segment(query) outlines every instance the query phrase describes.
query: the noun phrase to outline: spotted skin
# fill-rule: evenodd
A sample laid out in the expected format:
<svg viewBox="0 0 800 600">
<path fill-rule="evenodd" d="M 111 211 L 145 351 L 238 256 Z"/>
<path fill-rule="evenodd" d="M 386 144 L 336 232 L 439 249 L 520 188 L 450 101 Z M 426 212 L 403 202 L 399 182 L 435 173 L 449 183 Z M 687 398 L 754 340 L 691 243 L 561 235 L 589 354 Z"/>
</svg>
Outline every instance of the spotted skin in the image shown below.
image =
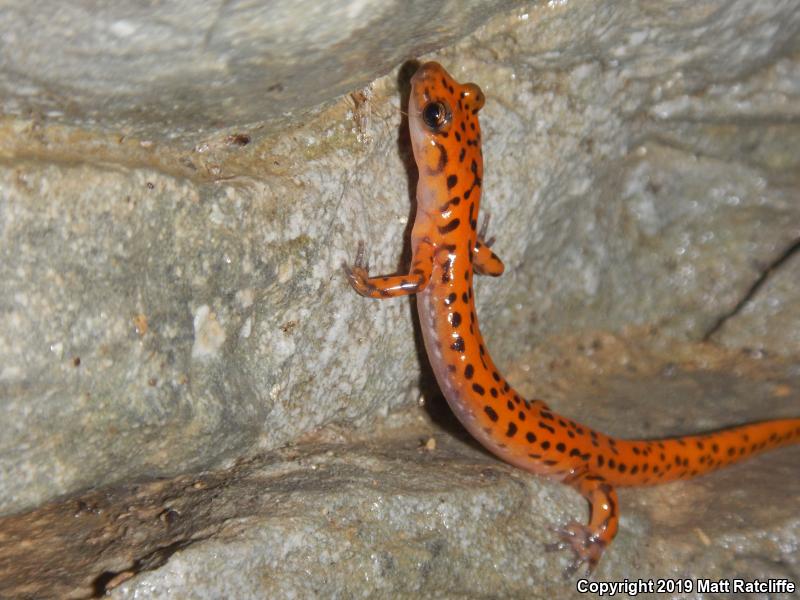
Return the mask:
<svg viewBox="0 0 800 600">
<path fill-rule="evenodd" d="M 441 389 L 456 416 L 476 439 L 500 458 L 523 469 L 563 481 L 578 490 L 590 502 L 591 514 L 588 525 L 573 522 L 559 532 L 560 540 L 553 548 L 572 549 L 576 557 L 567 572 L 571 572 L 584 565 L 591 571 L 617 533 L 619 512 L 615 487 L 653 484 L 697 476 L 763 451 L 800 441 L 800 419 L 786 419 L 751 424 L 706 434 L 658 440 L 622 440 L 604 435 L 553 412 L 543 401 L 523 399 L 502 376 L 487 351 L 476 318 L 472 280 L 474 273 L 497 276 L 503 272 L 503 264 L 485 240 L 485 226 L 478 234 L 477 223 L 483 173 L 480 126 L 477 115 L 485 98 L 476 84 L 459 84 L 438 64 L 433 62 L 422 65 L 413 77 L 409 108 L 409 124 L 414 155 L 419 171 L 417 216 L 411 234 L 413 261 L 408 276 L 369 277 L 361 244 L 354 265 L 344 267 L 351 284 L 359 294 L 379 299 L 415 293 L 426 350 Z"/>
</svg>

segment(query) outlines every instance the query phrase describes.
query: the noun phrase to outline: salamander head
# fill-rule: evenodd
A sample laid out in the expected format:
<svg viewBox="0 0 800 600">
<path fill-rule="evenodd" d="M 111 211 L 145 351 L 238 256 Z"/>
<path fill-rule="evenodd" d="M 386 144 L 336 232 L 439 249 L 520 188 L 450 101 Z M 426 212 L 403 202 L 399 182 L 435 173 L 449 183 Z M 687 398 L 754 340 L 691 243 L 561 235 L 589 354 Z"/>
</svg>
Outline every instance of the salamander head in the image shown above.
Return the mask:
<svg viewBox="0 0 800 600">
<path fill-rule="evenodd" d="M 421 177 L 427 173 L 433 175 L 441 172 L 448 160 L 457 160 L 462 149 L 471 154 L 479 152 L 480 140 L 477 112 L 484 104 L 484 95 L 476 84 L 471 83 L 461 84 L 455 81 L 439 63 L 429 62 L 421 65 L 411 80 L 411 92 L 409 102 L 409 124 L 414 155 Z"/>
</svg>

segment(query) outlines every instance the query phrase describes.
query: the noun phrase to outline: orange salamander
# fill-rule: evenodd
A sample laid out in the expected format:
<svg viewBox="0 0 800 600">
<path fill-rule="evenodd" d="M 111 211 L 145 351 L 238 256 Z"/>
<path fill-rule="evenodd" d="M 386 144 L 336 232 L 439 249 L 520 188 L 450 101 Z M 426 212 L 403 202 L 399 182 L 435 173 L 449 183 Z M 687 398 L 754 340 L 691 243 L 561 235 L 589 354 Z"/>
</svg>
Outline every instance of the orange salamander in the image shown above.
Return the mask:
<svg viewBox="0 0 800 600">
<path fill-rule="evenodd" d="M 573 522 L 559 531 L 558 549 L 571 548 L 576 556 L 567 571 L 573 572 L 584 564 L 590 572 L 617 533 L 619 509 L 615 487 L 653 484 L 697 476 L 760 452 L 800 441 L 800 418 L 760 422 L 704 434 L 658 440 L 626 440 L 610 437 L 553 412 L 543 401 L 523 399 L 500 373 L 486 349 L 476 318 L 472 280 L 474 273 L 499 277 L 505 268 L 477 227 L 483 172 L 480 128 L 477 115 L 484 103 L 484 95 L 475 83 L 458 84 L 437 62 L 424 63 L 412 77 L 408 113 L 412 147 L 419 173 L 416 216 L 411 236 L 413 258 L 409 274 L 370 278 L 364 259 L 364 246 L 360 243 L 354 266 L 344 266 L 351 285 L 361 295 L 375 299 L 415 294 L 427 354 L 442 392 L 461 423 L 486 448 L 505 461 L 533 473 L 551 477 L 573 486 L 589 501 L 591 513 L 588 525 Z"/>
</svg>

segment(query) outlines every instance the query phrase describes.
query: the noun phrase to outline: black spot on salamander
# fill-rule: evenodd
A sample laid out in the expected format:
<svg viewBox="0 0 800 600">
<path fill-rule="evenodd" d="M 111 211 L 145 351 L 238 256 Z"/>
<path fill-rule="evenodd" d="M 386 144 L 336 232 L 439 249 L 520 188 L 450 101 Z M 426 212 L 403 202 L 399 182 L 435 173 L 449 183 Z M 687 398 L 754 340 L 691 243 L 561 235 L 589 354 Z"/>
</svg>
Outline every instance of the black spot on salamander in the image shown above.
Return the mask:
<svg viewBox="0 0 800 600">
<path fill-rule="evenodd" d="M 473 174 L 477 173 L 477 162 L 473 159 L 470 166 L 470 169 Z"/>
<path fill-rule="evenodd" d="M 451 189 L 457 185 L 458 179 L 457 175 L 453 174 L 448 176 L 446 181 L 448 189 Z"/>
<path fill-rule="evenodd" d="M 435 175 L 441 173 L 444 169 L 448 161 L 447 152 L 445 148 L 442 144 L 436 143 L 435 146 L 439 151 L 439 158 L 436 167 L 427 169 L 431 175 Z"/>
<path fill-rule="evenodd" d="M 565 452 L 566 448 L 565 444 L 563 442 L 559 442 L 556 446 L 556 450 L 562 453 Z"/>
<path fill-rule="evenodd" d="M 442 283 L 448 283 L 451 277 L 450 274 L 451 263 L 451 259 L 447 258 L 442 265 L 443 272 L 442 273 Z"/>
<path fill-rule="evenodd" d="M 542 421 L 539 422 L 539 427 L 543 429 L 548 430 L 550 433 L 555 434 L 555 429 Z"/>
<path fill-rule="evenodd" d="M 484 410 L 488 416 L 493 422 L 497 422 L 499 417 L 495 410 L 490 406 L 485 406 Z"/>
<path fill-rule="evenodd" d="M 465 148 L 462 147 L 459 154 L 459 162 L 463 162 L 465 157 L 465 152 L 466 152 Z"/>
<path fill-rule="evenodd" d="M 477 383 L 473 383 L 472 386 L 473 391 L 480 395 L 484 395 L 485 394 L 485 390 L 481 385 Z"/>
<path fill-rule="evenodd" d="M 450 206 L 458 206 L 461 200 L 460 196 L 455 196 L 443 204 L 439 209 L 440 212 L 446 212 Z"/>
<path fill-rule="evenodd" d="M 456 131 L 455 134 L 455 138 L 457 142 L 461 142 L 461 136 L 460 132 Z"/>
<path fill-rule="evenodd" d="M 450 348 L 458 352 L 464 352 L 465 346 L 465 344 L 463 338 L 459 336 L 455 340 L 451 345 Z"/>
<path fill-rule="evenodd" d="M 461 323 L 462 319 L 460 313 L 456 312 L 454 312 L 450 314 L 450 320 L 452 327 L 457 328 Z"/>
<path fill-rule="evenodd" d="M 506 434 L 506 437 L 512 437 L 516 434 L 517 430 L 517 425 L 513 422 L 509 422 L 508 427 Z"/>
<path fill-rule="evenodd" d="M 441 234 L 446 234 L 451 232 L 458 228 L 460 224 L 460 218 L 455 218 L 445 225 L 437 227 Z"/>
<path fill-rule="evenodd" d="M 550 448 L 550 442 L 546 440 L 545 440 L 540 443 L 542 449 L 547 450 Z"/>
<path fill-rule="evenodd" d="M 526 432 L 526 440 L 531 443 L 534 443 L 537 439 L 536 435 L 532 432 L 528 432 L 527 434 Z"/>
<path fill-rule="evenodd" d="M 454 293 L 450 293 L 444 301 L 446 305 L 450 305 L 455 301 L 457 297 L 456 293 L 452 292 Z"/>
<path fill-rule="evenodd" d="M 468 200 L 471 194 L 472 188 L 468 189 L 464 192 L 464 198 Z"/>
<path fill-rule="evenodd" d="M 472 364 L 467 364 L 464 371 L 464 375 L 467 380 L 471 379 L 473 377 L 474 373 L 474 368 Z"/>
<path fill-rule="evenodd" d="M 467 293 L 468 292 L 463 292 L 461 298 L 463 303 L 468 304 L 469 302 L 469 297 Z"/>
</svg>

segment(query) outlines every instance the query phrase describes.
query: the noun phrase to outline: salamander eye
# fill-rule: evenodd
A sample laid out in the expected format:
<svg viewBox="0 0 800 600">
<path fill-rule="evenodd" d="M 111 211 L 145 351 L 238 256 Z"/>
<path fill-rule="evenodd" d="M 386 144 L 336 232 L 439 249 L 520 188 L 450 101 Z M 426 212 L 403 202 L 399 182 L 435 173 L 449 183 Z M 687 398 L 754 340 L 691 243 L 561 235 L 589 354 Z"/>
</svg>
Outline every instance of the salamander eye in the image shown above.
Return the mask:
<svg viewBox="0 0 800 600">
<path fill-rule="evenodd" d="M 451 118 L 451 114 L 447 106 L 443 102 L 431 102 L 424 107 L 422 111 L 422 116 L 423 120 L 428 127 L 433 130 L 436 131 L 440 130 Z"/>
</svg>

